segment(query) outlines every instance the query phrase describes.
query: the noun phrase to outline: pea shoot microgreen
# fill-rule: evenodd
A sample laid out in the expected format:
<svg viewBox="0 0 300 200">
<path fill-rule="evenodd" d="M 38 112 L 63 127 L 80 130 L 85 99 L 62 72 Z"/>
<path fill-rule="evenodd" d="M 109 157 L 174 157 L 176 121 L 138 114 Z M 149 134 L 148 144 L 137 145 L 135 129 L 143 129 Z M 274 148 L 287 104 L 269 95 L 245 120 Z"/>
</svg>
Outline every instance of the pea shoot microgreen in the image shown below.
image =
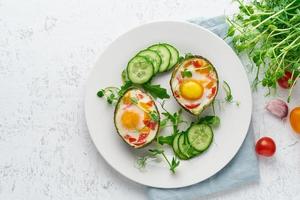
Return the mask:
<svg viewBox="0 0 300 200">
<path fill-rule="evenodd" d="M 233 18 L 227 18 L 227 20 L 229 27 L 226 37 L 232 38 L 233 46 L 238 53 L 242 52 L 246 52 L 251 60 L 256 64 L 256 72 L 253 84 L 254 86 L 261 85 L 268 88 L 270 93 L 271 89 L 276 89 L 278 79 L 282 78 L 287 71 L 291 72 L 294 76 L 288 81 L 291 86 L 289 90 L 288 101 L 289 101 L 292 94 L 292 91 L 300 75 L 300 59 L 299 55 L 300 49 L 300 5 L 299 0 L 267 0 L 261 1 L 253 0 L 246 4 L 244 0 L 236 0 L 239 5 L 239 12 L 233 16 Z M 260 77 L 261 71 L 264 76 Z"/>
<path fill-rule="evenodd" d="M 225 100 L 226 102 L 231 103 L 233 100 L 233 98 L 230 86 L 229 85 L 226 81 L 223 81 L 223 88 L 226 94 Z"/>
<path fill-rule="evenodd" d="M 232 96 L 232 91 L 230 85 L 225 81 L 223 81 L 223 85 L 222 86 L 226 94 L 225 99 L 224 97 L 225 102 L 230 103 L 235 103 L 237 107 L 238 106 L 240 105 L 240 102 L 235 100 L 234 99 L 233 94 Z M 219 103 L 222 103 L 220 100 Z M 218 101 L 217 99 L 216 101 Z"/>
<path fill-rule="evenodd" d="M 124 95 L 127 90 L 133 87 L 142 88 L 150 94 L 153 98 L 158 99 L 156 98 L 162 99 L 166 99 L 170 97 L 165 88 L 163 88 L 159 85 L 152 85 L 151 83 L 147 83 L 140 85 L 136 85 L 134 84 L 130 81 L 126 81 L 120 88 L 114 87 L 109 87 L 102 89 L 101 89 L 97 92 L 97 96 L 101 98 L 104 97 L 110 105 L 111 104 L 115 104 L 118 100 L 118 99 Z M 137 101 L 134 100 L 133 103 L 137 104 Z"/>
<path fill-rule="evenodd" d="M 120 88 L 119 93 L 118 91 L 119 97 L 120 97 L 124 95 L 127 90 L 133 86 L 133 83 L 130 81 L 126 81 Z"/>
<path fill-rule="evenodd" d="M 119 89 L 115 87 L 107 87 L 107 88 L 99 90 L 97 93 L 97 96 L 101 98 L 103 98 L 104 97 L 109 104 L 114 104 L 118 101 L 119 97 L 118 93 L 119 91 Z"/>
<path fill-rule="evenodd" d="M 173 173 L 177 172 L 176 171 L 176 168 L 179 166 L 180 162 L 175 156 L 173 156 L 171 162 L 170 161 L 166 155 L 163 149 L 149 149 L 147 154 L 144 156 L 138 158 L 137 161 L 137 167 L 140 169 L 142 169 L 146 167 L 147 163 L 148 162 L 150 158 L 156 158 L 160 155 L 162 155 L 162 156 L 169 166 L 170 171 Z"/>
<path fill-rule="evenodd" d="M 144 90 L 150 93 L 153 98 L 158 99 L 156 98 L 162 99 L 166 99 L 170 98 L 169 94 L 168 94 L 166 89 L 161 87 L 160 85 L 155 85 L 148 83 L 144 84 L 142 86 Z"/>
<path fill-rule="evenodd" d="M 166 110 L 165 105 L 164 107 L 165 102 L 163 101 L 161 104 L 161 108 L 165 111 L 161 113 L 165 118 L 162 121 L 163 124 L 160 125 L 162 125 L 161 128 L 163 128 L 167 126 L 168 122 L 171 122 L 173 129 L 173 134 L 176 134 L 179 130 L 178 128 L 179 124 L 183 123 L 187 123 L 182 117 L 182 109 L 179 109 L 177 112 L 173 113 L 173 114 Z"/>
<path fill-rule="evenodd" d="M 218 127 L 220 124 L 220 118 L 217 116 L 206 116 L 204 117 L 203 117 L 199 119 L 198 119 L 197 123 L 201 124 L 205 124 L 210 126 L 214 128 Z"/>
</svg>

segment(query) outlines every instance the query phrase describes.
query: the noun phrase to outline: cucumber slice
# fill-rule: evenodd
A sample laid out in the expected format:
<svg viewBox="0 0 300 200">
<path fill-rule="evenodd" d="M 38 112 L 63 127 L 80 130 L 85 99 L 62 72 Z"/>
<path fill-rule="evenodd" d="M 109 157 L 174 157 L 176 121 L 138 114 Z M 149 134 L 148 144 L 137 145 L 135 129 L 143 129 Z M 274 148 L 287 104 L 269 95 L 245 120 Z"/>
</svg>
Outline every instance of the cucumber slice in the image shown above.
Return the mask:
<svg viewBox="0 0 300 200">
<path fill-rule="evenodd" d="M 177 49 L 171 45 L 166 43 L 162 44 L 167 47 L 171 54 L 170 62 L 168 67 L 168 71 L 169 70 L 174 67 L 177 63 L 179 58 L 179 53 Z"/>
<path fill-rule="evenodd" d="M 127 72 L 129 80 L 130 80 L 134 83 L 138 84 L 142 84 L 147 82 L 151 79 L 154 74 L 154 68 L 151 62 L 146 59 L 145 57 L 140 56 L 136 56 L 130 60 L 127 67 Z"/>
<path fill-rule="evenodd" d="M 199 154 L 201 152 L 199 152 L 192 147 L 189 143 L 187 138 L 185 134 L 181 134 L 178 140 L 178 144 L 180 152 L 190 159 L 190 158 L 194 157 L 194 156 Z"/>
<path fill-rule="evenodd" d="M 122 72 L 121 77 L 124 84 L 125 82 L 129 81 L 127 73 L 127 71 L 125 68 Z"/>
<path fill-rule="evenodd" d="M 191 145 L 188 140 L 187 135 L 187 133 L 183 134 L 185 135 L 185 139 L 186 141 L 190 146 L 189 153 L 194 157 L 202 153 L 203 152 L 201 152 L 197 150 L 193 147 Z"/>
<path fill-rule="evenodd" d="M 187 138 L 191 146 L 197 150 L 198 151 L 202 152 L 206 150 L 211 144 L 213 140 L 213 132 L 209 125 L 203 124 L 195 124 L 190 127 L 187 133 Z"/>
<path fill-rule="evenodd" d="M 146 49 L 141 51 L 136 55 L 141 56 L 142 56 L 148 59 L 153 65 L 154 69 L 154 73 L 156 74 L 159 70 L 161 63 L 161 58 L 157 52 L 152 50 Z"/>
<path fill-rule="evenodd" d="M 151 46 L 147 49 L 149 49 L 157 52 L 161 58 L 161 62 L 162 60 L 159 70 L 159 72 L 163 72 L 167 70 L 168 67 L 170 62 L 171 54 L 167 47 L 163 45 L 159 44 L 156 44 Z"/>
<path fill-rule="evenodd" d="M 174 138 L 173 141 L 173 145 L 172 143 L 173 150 L 178 158 L 182 159 L 183 160 L 187 160 L 188 158 L 188 157 L 181 153 L 179 149 L 178 142 L 178 140 L 181 134 L 177 134 Z"/>
</svg>

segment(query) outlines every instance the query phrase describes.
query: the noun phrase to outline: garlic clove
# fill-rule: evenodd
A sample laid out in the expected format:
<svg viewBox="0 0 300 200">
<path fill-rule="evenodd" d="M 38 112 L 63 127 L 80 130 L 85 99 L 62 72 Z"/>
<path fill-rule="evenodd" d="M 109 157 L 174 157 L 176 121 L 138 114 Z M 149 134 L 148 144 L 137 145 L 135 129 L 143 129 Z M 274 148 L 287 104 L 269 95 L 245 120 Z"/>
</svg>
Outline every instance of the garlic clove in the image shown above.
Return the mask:
<svg viewBox="0 0 300 200">
<path fill-rule="evenodd" d="M 270 101 L 269 101 L 266 107 L 266 108 L 270 113 L 279 118 L 282 119 L 286 118 L 288 114 L 289 109 L 287 103 L 282 100 L 278 99 L 274 99 Z"/>
</svg>

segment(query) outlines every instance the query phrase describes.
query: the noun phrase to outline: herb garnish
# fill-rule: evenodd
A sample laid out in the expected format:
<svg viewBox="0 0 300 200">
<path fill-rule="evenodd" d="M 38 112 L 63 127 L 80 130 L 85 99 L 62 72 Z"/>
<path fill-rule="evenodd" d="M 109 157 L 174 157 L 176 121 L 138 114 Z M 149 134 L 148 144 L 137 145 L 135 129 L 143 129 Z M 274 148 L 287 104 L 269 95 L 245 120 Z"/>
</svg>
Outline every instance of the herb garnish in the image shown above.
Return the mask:
<svg viewBox="0 0 300 200">
<path fill-rule="evenodd" d="M 161 136 L 157 137 L 157 142 L 162 145 L 165 144 L 167 144 L 172 145 L 173 141 L 175 135 L 179 133 L 179 127 L 178 129 L 179 124 L 184 123 L 188 123 L 182 119 L 182 109 L 180 109 L 176 112 L 172 114 L 168 111 L 166 110 L 164 106 L 164 101 L 161 105 L 162 109 L 165 111 L 160 114 L 164 115 L 165 119 L 161 120 L 160 127 L 161 129 L 167 127 L 168 122 L 171 122 L 171 126 L 173 127 L 173 131 L 171 135 L 167 136 Z"/>
<path fill-rule="evenodd" d="M 225 101 L 229 103 L 231 103 L 233 100 L 233 98 L 230 86 L 229 85 L 226 81 L 223 81 L 223 88 L 226 93 Z"/>
<path fill-rule="evenodd" d="M 171 122 L 173 129 L 173 134 L 176 134 L 179 130 L 178 128 L 179 124 L 184 123 L 188 123 L 182 119 L 182 109 L 180 109 L 176 112 L 172 114 L 168 111 L 166 109 L 164 106 L 164 102 L 165 104 L 164 100 L 161 104 L 162 110 L 163 108 L 164 112 L 160 113 L 166 117 L 162 120 L 164 124 L 166 126 L 169 121 Z M 160 128 L 164 128 L 164 126 L 162 127 Z"/>
<path fill-rule="evenodd" d="M 225 81 L 223 81 L 223 88 L 226 94 L 225 99 L 224 97 L 225 102 L 230 103 L 235 103 L 238 107 L 240 104 L 240 102 L 239 101 L 235 101 L 232 94 L 231 88 L 227 82 Z M 220 103 L 222 103 L 221 101 Z"/>
<path fill-rule="evenodd" d="M 192 77 L 192 72 L 186 69 L 183 69 L 185 70 L 181 72 L 182 77 L 184 78 L 185 77 L 189 77 L 187 78 Z"/>
<path fill-rule="evenodd" d="M 155 111 L 150 111 L 149 114 L 152 121 L 157 122 L 159 121 L 159 116 L 157 112 Z"/>
<path fill-rule="evenodd" d="M 117 102 L 119 98 L 123 96 L 127 90 L 131 88 L 132 87 L 141 87 L 150 94 L 153 98 L 158 99 L 156 98 L 162 99 L 166 99 L 170 97 L 165 88 L 163 88 L 159 85 L 152 85 L 151 83 L 147 83 L 140 85 L 136 85 L 131 82 L 131 81 L 127 81 L 119 88 L 121 89 L 114 87 L 109 87 L 102 89 L 97 92 L 97 96 L 101 98 L 101 97 L 105 97 L 106 98 L 108 103 L 111 104 L 113 104 Z M 135 101 L 132 102 L 136 103 L 134 102 L 138 103 Z"/>
<path fill-rule="evenodd" d="M 201 118 L 196 122 L 199 124 L 205 124 L 215 128 L 219 126 L 220 124 L 220 118 L 217 116 L 206 116 Z"/>
<path fill-rule="evenodd" d="M 118 95 L 119 93 L 119 97 L 123 96 L 127 90 L 133 86 L 133 83 L 130 81 L 126 81 L 120 88 Z"/>
<path fill-rule="evenodd" d="M 162 149 L 149 149 L 149 150 L 148 154 L 142 157 L 139 157 L 137 161 L 137 167 L 141 169 L 146 167 L 147 162 L 149 159 L 150 158 L 154 158 L 158 156 L 158 155 L 162 155 L 162 156 L 167 163 L 168 163 L 170 171 L 173 173 L 175 173 L 177 167 L 179 166 L 180 162 L 177 158 L 173 156 L 171 163 L 165 154 L 164 150 Z"/>
<path fill-rule="evenodd" d="M 157 99 L 157 98 L 161 99 L 165 99 L 170 98 L 169 94 L 168 94 L 166 89 L 161 87 L 160 85 L 153 85 L 150 83 L 146 83 L 141 86 L 143 87 L 145 91 L 149 92 L 153 98 Z"/>
<path fill-rule="evenodd" d="M 134 104 L 137 105 L 138 103 L 138 99 L 135 97 L 130 97 L 130 101 Z"/>
<path fill-rule="evenodd" d="M 104 97 L 107 101 L 110 104 L 114 104 L 118 101 L 119 97 L 118 93 L 119 91 L 119 89 L 115 87 L 107 87 L 107 88 L 99 90 L 97 93 L 97 96 L 101 98 Z"/>
</svg>

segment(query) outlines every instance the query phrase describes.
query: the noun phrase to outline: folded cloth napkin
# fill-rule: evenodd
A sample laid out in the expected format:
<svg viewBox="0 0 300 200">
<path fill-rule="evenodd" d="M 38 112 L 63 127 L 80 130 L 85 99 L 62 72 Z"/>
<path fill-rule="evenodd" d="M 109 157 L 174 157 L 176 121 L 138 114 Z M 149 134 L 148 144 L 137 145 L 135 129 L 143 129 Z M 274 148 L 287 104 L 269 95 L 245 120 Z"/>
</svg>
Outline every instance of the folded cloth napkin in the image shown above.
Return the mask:
<svg viewBox="0 0 300 200">
<path fill-rule="evenodd" d="M 219 172 L 215 175 L 208 179 L 202 182 L 183 188 L 169 189 L 149 188 L 147 192 L 148 196 L 150 200 L 195 200 L 205 196 L 217 193 L 235 188 L 248 183 L 255 182 L 259 180 L 259 172 L 258 161 L 254 149 L 254 144 L 253 129 L 251 124 L 248 133 L 240 149 L 234 158 L 230 162 L 230 163 Z M 216 17 L 210 19 L 204 20 L 200 18 L 194 20 L 190 20 L 190 22 L 197 24 L 210 30 L 218 35 L 222 38 L 225 36 L 228 28 L 224 17 Z"/>
</svg>

